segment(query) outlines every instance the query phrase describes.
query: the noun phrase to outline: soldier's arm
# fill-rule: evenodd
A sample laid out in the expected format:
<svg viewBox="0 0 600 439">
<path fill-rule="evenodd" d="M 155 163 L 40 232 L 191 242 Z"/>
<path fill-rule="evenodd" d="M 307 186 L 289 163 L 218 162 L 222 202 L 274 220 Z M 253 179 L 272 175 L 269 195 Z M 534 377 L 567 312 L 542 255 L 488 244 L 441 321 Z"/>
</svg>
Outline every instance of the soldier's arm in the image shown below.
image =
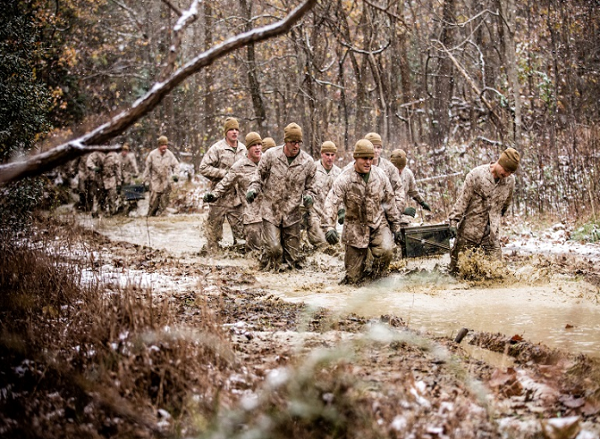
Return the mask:
<svg viewBox="0 0 600 439">
<path fill-rule="evenodd" d="M 257 194 L 261 193 L 262 189 L 263 183 L 266 179 L 270 173 L 271 165 L 271 159 L 268 154 L 262 158 L 259 163 L 256 171 L 251 178 L 250 183 L 248 187 L 248 191 L 252 190 Z"/>
<path fill-rule="evenodd" d="M 501 211 L 501 215 L 504 216 L 508 210 L 512 202 L 513 195 L 514 189 L 514 179 L 511 185 L 508 197 L 507 198 L 503 204 Z"/>
<path fill-rule="evenodd" d="M 213 181 L 217 181 L 223 178 L 226 174 L 228 170 L 219 168 L 218 167 L 219 162 L 218 157 L 218 153 L 215 147 L 211 147 L 204 156 L 199 167 L 199 173 L 205 177 Z"/>
<path fill-rule="evenodd" d="M 344 193 L 343 186 L 344 184 L 342 178 L 338 177 L 334 182 L 332 187 L 327 196 L 325 200 L 323 211 L 325 217 L 324 219 L 325 223 L 323 225 L 329 228 L 334 228 L 337 220 L 337 216 L 338 208 L 342 202 Z"/>
<path fill-rule="evenodd" d="M 232 167 L 223 178 L 219 182 L 212 191 L 212 194 L 217 198 L 221 197 L 228 192 L 230 188 L 234 185 L 237 180 L 239 175 L 236 169 Z"/>
<path fill-rule="evenodd" d="M 391 183 L 388 179 L 384 179 L 383 196 L 382 203 L 386 218 L 390 225 L 392 232 L 398 231 L 401 226 L 401 218 L 397 203 L 397 195 Z"/>
<path fill-rule="evenodd" d="M 416 181 L 413 173 L 412 172 L 409 175 L 409 185 L 407 194 L 411 197 L 418 203 L 423 203 L 424 199 L 420 193 L 417 188 Z"/>
<path fill-rule="evenodd" d="M 302 195 L 307 195 L 311 196 L 313 200 L 317 200 L 317 191 L 318 193 L 316 178 L 316 173 L 317 167 L 314 160 L 308 161 L 308 170 L 307 175 L 305 181 L 305 188 Z"/>
<path fill-rule="evenodd" d="M 149 184 L 150 182 L 151 174 L 152 170 L 151 167 L 152 166 L 151 156 L 150 153 L 146 159 L 143 177 L 144 182 Z"/>
<path fill-rule="evenodd" d="M 405 192 L 402 179 L 400 176 L 399 171 L 394 167 L 392 172 L 390 173 L 389 180 L 394 196 L 395 203 L 398 209 L 403 211 L 406 204 L 405 196 Z"/>
<path fill-rule="evenodd" d="M 449 217 L 449 222 L 451 226 L 456 226 L 462 219 L 471 201 L 473 195 L 474 185 L 474 178 L 472 173 L 469 173 L 466 178 L 463 187 L 459 196 L 457 200 L 454 205 Z"/>
</svg>

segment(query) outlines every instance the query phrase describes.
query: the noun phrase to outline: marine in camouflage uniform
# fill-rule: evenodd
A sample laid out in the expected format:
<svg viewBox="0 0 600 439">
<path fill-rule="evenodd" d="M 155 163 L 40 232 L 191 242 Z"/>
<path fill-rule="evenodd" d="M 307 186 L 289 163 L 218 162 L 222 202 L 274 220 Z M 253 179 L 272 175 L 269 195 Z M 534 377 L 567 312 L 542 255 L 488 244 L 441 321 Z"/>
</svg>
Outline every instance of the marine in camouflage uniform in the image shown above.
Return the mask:
<svg viewBox="0 0 600 439">
<path fill-rule="evenodd" d="M 118 191 L 120 190 L 122 178 L 120 156 L 119 152 L 115 151 L 110 151 L 104 158 L 102 170 L 102 181 L 106 199 L 106 203 L 105 207 L 109 215 L 116 215 L 119 205 L 119 200 Z"/>
<path fill-rule="evenodd" d="M 246 194 L 252 177 L 258 169 L 258 164 L 261 158 L 263 146 L 262 140 L 259 134 L 255 132 L 251 132 L 246 135 L 245 142 L 246 140 L 247 155 L 236 161 L 225 176 L 215 187 L 212 191 L 205 194 L 204 201 L 209 203 L 227 195 L 232 187 L 240 194 Z M 244 233 L 246 241 L 246 251 L 260 251 L 262 247 L 262 218 L 260 212 L 260 197 L 252 203 L 248 203 L 244 195 L 242 200 L 243 208 L 243 217 Z"/>
<path fill-rule="evenodd" d="M 77 204 L 77 208 L 85 212 L 91 212 L 93 208 L 94 194 L 93 196 L 94 186 L 94 180 L 87 166 L 87 160 L 90 154 L 88 154 L 79 157 L 74 165 L 76 166 L 78 178 L 78 185 L 77 189 L 79 197 L 79 200 Z"/>
<path fill-rule="evenodd" d="M 119 157 L 121 165 L 122 181 L 123 186 L 127 185 L 131 185 L 135 184 L 134 178 L 135 179 L 138 177 L 139 173 L 137 162 L 134 154 L 131 153 L 129 145 L 127 143 L 123 144 L 121 153 Z"/>
<path fill-rule="evenodd" d="M 356 143 L 354 154 L 354 167 L 345 169 L 335 181 L 325 201 L 326 225 L 328 229 L 326 239 L 331 244 L 337 243 L 338 235 L 335 229 L 339 206 L 343 204 L 347 208 L 342 235 L 342 242 L 345 246 L 345 262 L 346 275 L 341 283 L 357 283 L 367 277 L 366 268 L 367 254 L 371 252 L 373 259 L 371 277 L 376 278 L 386 273 L 392 258 L 395 238 L 399 238 L 400 216 L 395 203 L 394 192 L 388 179 L 383 170 L 372 165 L 374 151 L 372 143 L 364 138 Z"/>
<path fill-rule="evenodd" d="M 119 156 L 121 167 L 122 180 L 121 183 L 121 201 L 123 208 L 124 206 L 125 213 L 129 213 L 137 208 L 137 200 L 127 200 L 125 194 L 123 187 L 133 185 L 135 184 L 135 179 L 138 179 L 139 171 L 135 155 L 130 150 L 129 144 L 123 144 L 121 153 Z"/>
<path fill-rule="evenodd" d="M 372 143 L 374 148 L 374 153 L 373 166 L 376 166 L 383 170 L 390 182 L 394 193 L 394 199 L 395 199 L 398 212 L 402 213 L 405 209 L 406 203 L 405 197 L 406 193 L 402 180 L 396 167 L 388 160 L 381 156 L 383 149 L 382 137 L 377 133 L 372 132 L 367 134 L 366 134 L 364 138 Z"/>
<path fill-rule="evenodd" d="M 397 149 L 391 152 L 390 162 L 398 169 L 405 193 L 405 201 L 407 202 L 409 197 L 413 198 L 424 209 L 431 212 L 431 209 L 417 189 L 416 182 L 413 172 L 407 167 L 407 156 L 405 151 L 401 149 Z M 402 214 L 414 219 L 416 213 L 415 208 L 411 206 L 406 206 Z"/>
<path fill-rule="evenodd" d="M 315 187 L 315 198 L 313 206 L 307 209 L 304 214 L 305 224 L 308 239 L 311 245 L 317 248 L 322 248 L 327 245 L 322 224 L 325 222 L 324 207 L 325 200 L 334 180 L 340 175 L 341 169 L 334 164 L 337 151 L 336 145 L 330 141 L 325 141 L 321 147 L 321 159 L 316 162 Z"/>
<path fill-rule="evenodd" d="M 92 205 L 92 216 L 98 216 L 98 211 L 103 211 L 105 206 L 106 194 L 103 186 L 102 175 L 102 171 L 104 162 L 105 154 L 99 151 L 91 152 L 87 157 L 86 164 L 91 193 L 93 198 Z"/>
<path fill-rule="evenodd" d="M 150 191 L 150 196 L 148 216 L 153 216 L 161 214 L 169 204 L 169 200 L 172 187 L 170 182 L 178 180 L 179 163 L 173 153 L 168 150 L 168 138 L 165 136 L 160 136 L 157 141 L 159 146 L 151 152 L 146 159 L 143 178 L 146 185 L 149 185 Z"/>
<path fill-rule="evenodd" d="M 449 267 L 450 273 L 456 273 L 459 254 L 467 249 L 481 247 L 487 255 L 498 259 L 502 258 L 500 239 L 500 226 L 501 220 L 511 203 L 515 184 L 515 178 L 512 174 L 517 170 L 520 160 L 520 154 L 511 147 L 504 151 L 496 162 L 479 166 L 468 173 L 459 197 L 456 202 L 449 217 L 450 232 L 457 238 L 451 251 L 451 261 Z"/>
<path fill-rule="evenodd" d="M 275 147 L 268 150 L 261 159 L 258 169 L 251 182 L 246 197 L 249 202 L 253 202 L 258 195 L 262 194 L 260 210 L 263 221 L 264 252 L 261 262 L 263 267 L 276 269 L 285 268 L 300 268 L 300 224 L 302 217 L 300 206 L 301 202 L 306 208 L 314 202 L 315 196 L 315 181 L 316 165 L 310 155 L 300 149 L 302 142 L 302 130 L 297 124 L 292 123 L 284 128 L 284 145 Z M 282 261 L 287 265 L 281 266 Z"/>
<path fill-rule="evenodd" d="M 216 186 L 225 176 L 234 163 L 246 155 L 246 148 L 244 144 L 238 141 L 239 129 L 239 123 L 235 118 L 229 117 L 225 120 L 223 131 L 225 138 L 212 145 L 204 156 L 199 167 L 199 173 L 210 181 L 209 190 L 213 190 Z M 243 207 L 240 194 L 236 190 L 235 186 L 231 186 L 228 192 L 219 197 L 214 204 L 210 205 L 206 223 L 205 232 L 207 242 L 206 247 L 210 252 L 218 249 L 218 242 L 222 239 L 224 219 L 227 219 L 232 231 L 234 243 L 239 239 L 243 239 L 244 234 L 243 225 Z"/>
</svg>

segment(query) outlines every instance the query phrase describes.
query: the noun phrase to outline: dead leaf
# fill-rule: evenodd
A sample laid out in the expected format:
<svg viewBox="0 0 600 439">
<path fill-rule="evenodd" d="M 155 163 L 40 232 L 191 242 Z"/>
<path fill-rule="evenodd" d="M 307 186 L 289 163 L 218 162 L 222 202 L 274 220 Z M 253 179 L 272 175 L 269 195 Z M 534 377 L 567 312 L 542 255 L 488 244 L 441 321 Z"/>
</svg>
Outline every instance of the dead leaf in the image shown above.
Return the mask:
<svg viewBox="0 0 600 439">
<path fill-rule="evenodd" d="M 499 393 L 507 397 L 517 396 L 522 394 L 523 388 L 521 384 L 518 380 L 516 370 L 513 368 L 507 368 L 505 372 L 497 368 L 493 373 L 489 382 L 490 387 L 497 391 Z"/>
<path fill-rule="evenodd" d="M 580 431 L 580 419 L 577 415 L 572 417 L 558 418 L 554 418 L 546 420 L 542 420 L 541 423 L 543 437 L 547 439 L 574 439 Z"/>
<path fill-rule="evenodd" d="M 570 329 L 574 328 L 574 326 L 570 324 L 566 324 L 565 329 Z"/>
</svg>

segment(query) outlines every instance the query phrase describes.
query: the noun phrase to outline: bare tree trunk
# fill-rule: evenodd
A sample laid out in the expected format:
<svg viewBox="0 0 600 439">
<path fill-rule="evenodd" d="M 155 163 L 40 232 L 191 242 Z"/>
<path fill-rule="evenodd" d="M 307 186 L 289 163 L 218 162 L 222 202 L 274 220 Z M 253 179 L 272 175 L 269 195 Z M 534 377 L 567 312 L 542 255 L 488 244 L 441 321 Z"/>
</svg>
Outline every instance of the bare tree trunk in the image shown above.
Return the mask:
<svg viewBox="0 0 600 439">
<path fill-rule="evenodd" d="M 512 121 L 511 139 L 515 146 L 519 149 L 521 141 L 521 109 L 520 86 L 518 77 L 516 53 L 514 36 L 515 32 L 516 21 L 515 17 L 516 13 L 514 0 L 499 0 L 500 20 L 500 27 L 502 32 L 505 63 L 508 81 L 512 97 L 512 102 L 514 110 Z"/>
<path fill-rule="evenodd" d="M 262 135 L 265 128 L 266 118 L 266 113 L 260 89 L 260 84 L 258 80 L 257 73 L 258 71 L 256 63 L 255 45 L 251 42 L 247 47 L 247 74 L 251 98 L 253 103 L 254 113 L 256 119 Z M 250 31 L 252 28 L 252 3 L 245 0 L 239 0 L 240 5 L 246 19 L 245 31 Z"/>
<path fill-rule="evenodd" d="M 214 89 L 214 82 L 211 71 L 204 72 L 204 101 L 203 106 L 204 114 L 203 133 L 205 133 L 202 143 L 204 146 L 204 152 L 208 149 L 209 145 L 216 140 L 216 133 L 221 131 L 216 129 L 215 107 L 214 97 L 213 93 Z M 207 0 L 204 4 L 204 50 L 208 50 L 213 44 L 213 29 L 212 16 L 213 12 L 211 2 Z"/>
<path fill-rule="evenodd" d="M 444 144 L 450 131 L 449 106 L 453 91 L 454 80 L 452 72 L 452 62 L 446 54 L 440 54 L 436 76 L 434 80 L 434 86 L 432 103 L 431 138 L 431 143 L 434 148 L 437 148 Z M 455 23 L 455 0 L 445 0 L 443 6 L 443 20 L 440 40 L 446 48 L 451 48 L 453 43 L 452 29 L 450 23 Z"/>
</svg>

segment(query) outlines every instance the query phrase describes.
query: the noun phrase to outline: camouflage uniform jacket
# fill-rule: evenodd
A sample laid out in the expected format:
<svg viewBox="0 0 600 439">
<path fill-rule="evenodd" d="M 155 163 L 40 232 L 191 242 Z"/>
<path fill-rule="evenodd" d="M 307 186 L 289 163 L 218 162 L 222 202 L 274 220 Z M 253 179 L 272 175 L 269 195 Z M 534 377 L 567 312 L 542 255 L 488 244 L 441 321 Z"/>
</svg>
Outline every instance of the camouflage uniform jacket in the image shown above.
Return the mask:
<svg viewBox="0 0 600 439">
<path fill-rule="evenodd" d="M 113 189 L 120 185 L 122 178 L 121 169 L 121 165 L 119 157 L 120 153 L 114 151 L 107 154 L 104 159 L 103 163 L 102 176 L 104 187 L 104 189 Z"/>
<path fill-rule="evenodd" d="M 416 181 L 413 172 L 406 166 L 400 174 L 405 192 L 406 198 L 410 197 L 419 203 L 423 202 L 424 200 L 418 190 L 416 185 Z"/>
<path fill-rule="evenodd" d="M 119 155 L 120 165 L 121 163 L 122 183 L 124 185 L 129 185 L 134 184 L 133 178 L 139 174 L 137 163 L 135 157 L 133 153 L 129 152 L 125 156 L 121 154 Z"/>
<path fill-rule="evenodd" d="M 468 174 L 459 197 L 454 206 L 449 218 L 450 226 L 459 226 L 459 237 L 479 245 L 485 235 L 489 224 L 490 242 L 497 242 L 499 238 L 499 231 L 502 213 L 502 209 L 507 209 L 511 203 L 515 184 L 515 179 L 513 175 L 495 182 L 489 164 L 476 167 Z"/>
<path fill-rule="evenodd" d="M 102 170 L 105 154 L 99 151 L 94 151 L 87 156 L 86 165 L 88 172 L 88 179 L 95 181 L 98 187 L 102 187 Z M 100 171 L 96 171 L 99 167 Z"/>
<path fill-rule="evenodd" d="M 300 207 L 304 195 L 309 195 L 314 199 L 316 198 L 315 187 L 316 164 L 310 155 L 301 150 L 289 165 L 288 159 L 283 150 L 283 146 L 277 146 L 266 151 L 259 163 L 257 172 L 253 177 L 249 188 L 255 191 L 263 196 L 260 207 L 261 217 L 275 226 L 289 227 L 299 222 L 302 217 Z"/>
<path fill-rule="evenodd" d="M 149 183 L 151 191 L 159 193 L 170 191 L 171 187 L 171 177 L 178 172 L 179 164 L 173 153 L 167 149 L 163 155 L 157 147 L 147 157 L 145 162 L 144 177 L 143 175 L 144 182 Z"/>
<path fill-rule="evenodd" d="M 398 170 L 390 161 L 382 157 L 380 157 L 377 165 L 374 165 L 384 171 L 390 182 L 394 193 L 394 197 L 396 202 L 396 206 L 399 212 L 403 212 L 406 204 L 405 194 L 406 195 L 404 186 Z"/>
<path fill-rule="evenodd" d="M 226 139 L 222 139 L 211 146 L 204 156 L 199 167 L 199 173 L 210 180 L 210 190 L 212 191 L 220 180 L 224 177 L 235 162 L 246 156 L 247 150 L 244 144 L 238 142 L 237 148 L 233 148 L 227 143 Z M 214 205 L 221 206 L 236 207 L 242 203 L 241 199 L 246 194 L 239 194 L 233 185 L 228 192 L 215 201 Z"/>
<path fill-rule="evenodd" d="M 324 215 L 324 206 L 325 200 L 336 178 L 341 174 L 342 170 L 334 164 L 328 173 L 324 167 L 321 160 L 317 160 L 316 165 L 315 184 L 316 198 L 314 202 L 317 212 L 321 218 L 322 224 L 325 220 Z"/>
<path fill-rule="evenodd" d="M 260 196 L 252 203 L 247 203 L 245 196 L 252 177 L 258 168 L 258 164 L 255 163 L 246 156 L 235 162 L 223 179 L 221 179 L 212 192 L 218 199 L 228 193 L 231 188 L 235 186 L 238 193 L 244 197 L 241 197 L 243 206 L 243 221 L 244 225 L 263 222 L 260 212 Z"/>
<path fill-rule="evenodd" d="M 352 168 L 345 169 L 335 181 L 325 201 L 325 214 L 327 218 L 326 227 L 333 228 L 337 219 L 337 213 L 339 205 L 344 204 L 346 209 L 346 214 L 342 236 L 342 243 L 358 248 L 368 248 L 370 239 L 370 229 L 377 229 L 388 220 L 392 231 L 397 231 L 400 226 L 400 216 L 395 201 L 394 192 L 388 179 L 383 170 L 372 166 L 367 184 L 361 175 Z"/>
<path fill-rule="evenodd" d="M 396 167 L 388 160 L 380 156 L 378 164 L 372 164 L 382 170 L 388 178 L 391 184 L 398 211 L 403 213 L 406 202 L 405 197 L 405 189 L 399 173 Z M 354 169 L 354 161 L 344 167 L 344 171 L 347 169 Z"/>
</svg>

